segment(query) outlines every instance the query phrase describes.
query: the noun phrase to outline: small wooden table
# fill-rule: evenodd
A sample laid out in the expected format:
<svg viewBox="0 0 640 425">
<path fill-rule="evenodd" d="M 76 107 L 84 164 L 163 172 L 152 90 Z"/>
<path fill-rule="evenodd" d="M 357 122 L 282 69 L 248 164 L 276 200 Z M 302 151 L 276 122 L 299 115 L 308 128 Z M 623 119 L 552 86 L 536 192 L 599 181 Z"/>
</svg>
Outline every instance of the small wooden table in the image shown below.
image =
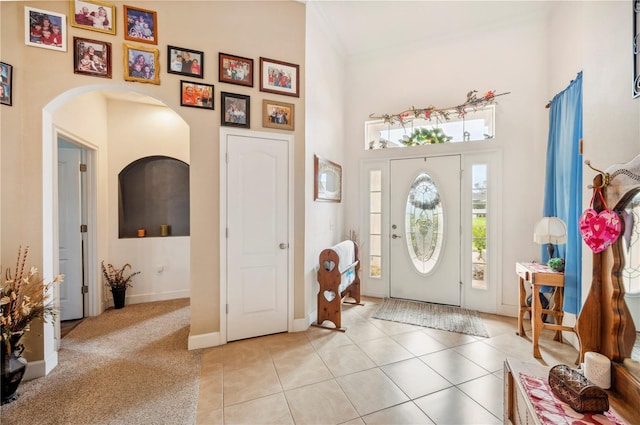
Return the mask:
<svg viewBox="0 0 640 425">
<path fill-rule="evenodd" d="M 562 325 L 564 313 L 563 311 L 564 279 L 564 273 L 551 270 L 548 266 L 538 263 L 522 263 L 518 262 L 516 265 L 516 272 L 519 278 L 519 300 L 520 306 L 518 318 L 518 336 L 525 336 L 523 324 L 523 317 L 525 312 L 529 312 L 531 317 L 532 327 L 533 356 L 541 359 L 541 355 L 538 344 L 540 332 L 544 328 L 556 330 L 554 341 L 563 342 L 562 331 L 566 331 L 575 332 L 575 328 Z M 540 300 L 540 286 L 550 286 L 555 288 L 554 293 L 554 302 L 553 309 L 543 309 Z M 525 282 L 529 282 L 532 286 L 532 304 L 530 308 L 527 304 Z M 542 321 L 542 314 L 554 315 L 555 319 L 555 324 L 547 324 Z"/>
</svg>

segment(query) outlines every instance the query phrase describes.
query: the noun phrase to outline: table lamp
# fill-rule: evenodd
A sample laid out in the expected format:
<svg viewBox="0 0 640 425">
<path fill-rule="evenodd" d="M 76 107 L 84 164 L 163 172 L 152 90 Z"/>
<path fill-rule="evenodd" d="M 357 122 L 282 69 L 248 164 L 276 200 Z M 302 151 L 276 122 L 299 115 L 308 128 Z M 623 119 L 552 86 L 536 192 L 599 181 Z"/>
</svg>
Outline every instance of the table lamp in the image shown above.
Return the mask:
<svg viewBox="0 0 640 425">
<path fill-rule="evenodd" d="M 563 220 L 557 217 L 543 217 L 536 225 L 534 229 L 534 242 L 540 244 L 547 244 L 547 247 L 549 255 L 549 259 L 553 258 L 554 250 L 554 244 L 564 244 L 567 240 L 567 227 Z"/>
</svg>

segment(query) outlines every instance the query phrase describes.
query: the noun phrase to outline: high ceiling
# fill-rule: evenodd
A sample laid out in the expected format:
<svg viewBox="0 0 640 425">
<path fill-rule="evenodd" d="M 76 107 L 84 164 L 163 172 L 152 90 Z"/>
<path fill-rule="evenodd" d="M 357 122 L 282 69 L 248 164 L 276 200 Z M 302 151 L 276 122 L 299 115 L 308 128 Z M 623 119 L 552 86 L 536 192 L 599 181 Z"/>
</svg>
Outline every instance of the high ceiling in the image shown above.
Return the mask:
<svg viewBox="0 0 640 425">
<path fill-rule="evenodd" d="M 427 0 L 409 1 L 306 0 L 307 7 L 316 11 L 347 56 L 353 56 L 401 45 L 422 42 L 432 42 L 452 37 L 470 35 L 475 32 L 497 27 L 516 25 L 548 11 L 554 1 L 525 1 L 521 0 L 501 1 L 431 1 Z"/>
<path fill-rule="evenodd" d="M 380 51 L 399 46 L 417 43 L 437 42 L 452 37 L 472 36 L 475 32 L 523 23 L 532 18 L 547 13 L 554 1 L 558 0 L 540 1 L 515 0 L 489 1 L 473 0 L 469 1 L 447 0 L 438 1 L 426 0 L 401 1 L 397 0 L 376 1 L 356 0 L 298 0 L 305 2 L 308 8 L 318 14 L 337 46 L 349 57 Z M 136 92 L 107 90 L 103 93 L 109 98 L 124 101 L 163 105 L 160 101 Z"/>
</svg>

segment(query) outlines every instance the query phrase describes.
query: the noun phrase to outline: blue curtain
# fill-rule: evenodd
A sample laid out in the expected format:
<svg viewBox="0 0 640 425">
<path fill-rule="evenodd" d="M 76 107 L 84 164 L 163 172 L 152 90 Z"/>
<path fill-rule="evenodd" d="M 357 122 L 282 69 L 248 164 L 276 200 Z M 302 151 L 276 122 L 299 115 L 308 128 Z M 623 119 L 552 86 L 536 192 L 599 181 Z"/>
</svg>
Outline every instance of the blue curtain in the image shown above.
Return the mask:
<svg viewBox="0 0 640 425">
<path fill-rule="evenodd" d="M 580 72 L 567 88 L 553 98 L 550 105 L 550 117 L 543 216 L 557 216 L 567 223 L 568 239 L 566 244 L 557 246 L 555 256 L 566 259 L 565 268 L 564 311 L 575 314 L 579 313 L 581 306 L 581 287 L 582 241 L 578 228 L 578 219 L 582 212 L 582 157 L 579 147 L 582 136 L 582 72 Z M 544 263 L 548 261 L 547 247 L 543 245 L 541 257 Z"/>
</svg>

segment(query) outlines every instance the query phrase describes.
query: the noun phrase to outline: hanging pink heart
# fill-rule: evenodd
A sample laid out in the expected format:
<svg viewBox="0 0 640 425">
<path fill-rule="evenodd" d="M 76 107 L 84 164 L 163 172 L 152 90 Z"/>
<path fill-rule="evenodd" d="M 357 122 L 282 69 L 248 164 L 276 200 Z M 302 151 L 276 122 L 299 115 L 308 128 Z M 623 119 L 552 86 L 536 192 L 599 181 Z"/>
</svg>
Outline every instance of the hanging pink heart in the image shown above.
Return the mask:
<svg viewBox="0 0 640 425">
<path fill-rule="evenodd" d="M 594 253 L 598 253 L 604 250 L 617 240 L 621 231 L 621 221 L 618 215 L 613 211 L 606 209 L 598 213 L 594 209 L 590 208 L 585 210 L 579 219 L 579 231 L 586 244 L 591 248 Z"/>
</svg>

